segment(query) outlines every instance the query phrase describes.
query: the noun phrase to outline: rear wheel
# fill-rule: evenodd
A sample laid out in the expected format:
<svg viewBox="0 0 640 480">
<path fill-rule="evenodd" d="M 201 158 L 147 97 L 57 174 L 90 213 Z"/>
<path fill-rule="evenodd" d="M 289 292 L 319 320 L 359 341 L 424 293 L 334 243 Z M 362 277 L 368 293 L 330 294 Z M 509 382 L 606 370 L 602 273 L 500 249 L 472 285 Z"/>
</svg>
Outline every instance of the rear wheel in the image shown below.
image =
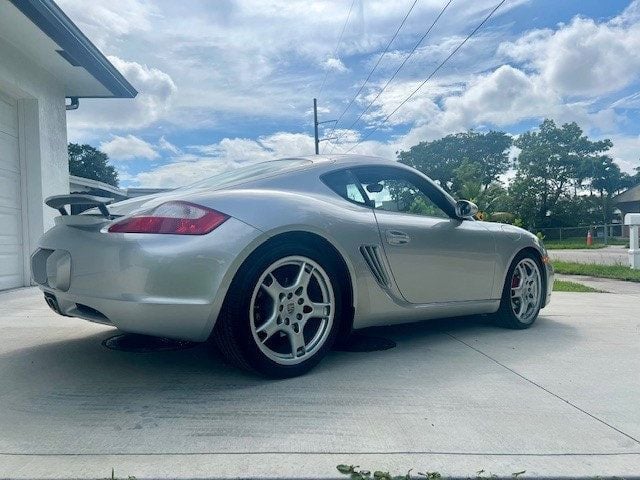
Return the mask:
<svg viewBox="0 0 640 480">
<path fill-rule="evenodd" d="M 531 253 L 525 252 L 516 256 L 509 269 L 503 290 L 500 308 L 497 314 L 498 323 L 508 328 L 523 329 L 530 327 L 536 320 L 542 305 L 543 292 L 542 268 L 539 260 Z"/>
<path fill-rule="evenodd" d="M 290 377 L 302 374 L 314 367 L 331 348 L 337 334 L 341 308 L 341 299 L 336 266 L 313 248 L 287 242 L 260 253 L 241 269 L 230 287 L 214 333 L 214 341 L 225 357 L 235 365 L 272 377 Z"/>
</svg>

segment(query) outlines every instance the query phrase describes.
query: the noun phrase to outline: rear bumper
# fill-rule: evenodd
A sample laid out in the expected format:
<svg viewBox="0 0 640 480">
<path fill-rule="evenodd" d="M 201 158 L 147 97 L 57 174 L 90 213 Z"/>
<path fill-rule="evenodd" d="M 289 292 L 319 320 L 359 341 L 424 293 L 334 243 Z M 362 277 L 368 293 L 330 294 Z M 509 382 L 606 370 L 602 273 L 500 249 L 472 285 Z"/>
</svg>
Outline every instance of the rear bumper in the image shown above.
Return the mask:
<svg viewBox="0 0 640 480">
<path fill-rule="evenodd" d="M 211 331 L 205 332 L 212 313 L 213 302 L 206 302 L 198 303 L 191 301 L 185 301 L 178 303 L 176 299 L 162 298 L 149 298 L 126 301 L 82 295 L 80 296 L 55 290 L 45 286 L 40 286 L 45 293 L 54 296 L 58 314 L 81 318 L 96 323 L 112 325 L 123 331 L 142 334 L 197 341 L 205 341 Z"/>
<path fill-rule="evenodd" d="M 39 247 L 32 257 L 32 277 L 44 292 L 55 297 L 60 314 L 115 326 L 124 331 L 198 341 L 206 340 L 212 330 L 227 289 L 239 265 L 246 255 L 245 251 L 258 239 L 261 231 L 232 218 L 208 235 L 194 236 L 140 234 L 114 234 L 59 225 L 47 232 L 39 242 Z"/>
</svg>

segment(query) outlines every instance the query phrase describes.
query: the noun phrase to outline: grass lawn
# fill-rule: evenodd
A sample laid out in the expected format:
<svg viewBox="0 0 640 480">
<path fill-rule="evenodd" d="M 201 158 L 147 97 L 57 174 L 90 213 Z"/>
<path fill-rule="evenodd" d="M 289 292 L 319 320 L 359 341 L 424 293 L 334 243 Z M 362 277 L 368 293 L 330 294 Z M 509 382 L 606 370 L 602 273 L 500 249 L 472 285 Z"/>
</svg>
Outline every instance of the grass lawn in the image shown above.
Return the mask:
<svg viewBox="0 0 640 480">
<path fill-rule="evenodd" d="M 619 265 L 609 265 L 589 264 L 573 262 L 557 261 L 552 262 L 555 272 L 561 274 L 584 275 L 603 278 L 607 278 L 627 281 L 640 282 L 640 270 L 634 270 L 627 266 Z"/>
<path fill-rule="evenodd" d="M 566 292 L 601 292 L 603 291 L 588 286 L 573 282 L 569 281 L 559 280 L 554 281 L 553 291 Z"/>
<path fill-rule="evenodd" d="M 606 245 L 599 240 L 594 242 L 592 246 L 586 246 L 586 238 L 580 238 L 574 237 L 560 240 L 548 240 L 544 241 L 545 247 L 550 250 L 563 249 L 597 249 L 604 248 Z M 606 243 L 609 245 L 628 245 L 628 240 L 622 239 L 609 238 Z"/>
</svg>

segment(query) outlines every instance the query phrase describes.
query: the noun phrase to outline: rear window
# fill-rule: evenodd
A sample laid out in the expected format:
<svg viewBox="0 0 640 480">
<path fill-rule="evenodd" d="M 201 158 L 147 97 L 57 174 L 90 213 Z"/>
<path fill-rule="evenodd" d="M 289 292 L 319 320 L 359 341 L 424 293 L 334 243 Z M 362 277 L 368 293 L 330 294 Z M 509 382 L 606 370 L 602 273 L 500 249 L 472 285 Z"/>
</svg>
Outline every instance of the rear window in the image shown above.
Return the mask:
<svg viewBox="0 0 640 480">
<path fill-rule="evenodd" d="M 274 173 L 281 172 L 312 163 L 310 160 L 302 159 L 283 159 L 257 163 L 236 168 L 194 183 L 183 188 L 191 189 L 192 188 L 216 188 L 227 185 Z"/>
<path fill-rule="evenodd" d="M 351 172 L 347 170 L 338 171 L 323 175 L 322 180 L 326 185 L 343 198 L 351 202 L 366 206 L 366 201 L 357 183 L 355 178 Z"/>
</svg>

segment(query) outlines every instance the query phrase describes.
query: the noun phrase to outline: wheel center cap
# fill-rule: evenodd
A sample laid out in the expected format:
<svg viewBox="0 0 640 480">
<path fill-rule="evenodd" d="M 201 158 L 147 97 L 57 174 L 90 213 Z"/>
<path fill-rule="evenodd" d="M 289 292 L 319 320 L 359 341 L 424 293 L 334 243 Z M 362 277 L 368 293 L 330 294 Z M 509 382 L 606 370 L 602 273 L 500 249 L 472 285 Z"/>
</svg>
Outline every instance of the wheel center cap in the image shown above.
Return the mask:
<svg viewBox="0 0 640 480">
<path fill-rule="evenodd" d="M 295 309 L 295 305 L 293 302 L 286 304 L 286 310 L 288 314 L 293 314 Z"/>
</svg>

